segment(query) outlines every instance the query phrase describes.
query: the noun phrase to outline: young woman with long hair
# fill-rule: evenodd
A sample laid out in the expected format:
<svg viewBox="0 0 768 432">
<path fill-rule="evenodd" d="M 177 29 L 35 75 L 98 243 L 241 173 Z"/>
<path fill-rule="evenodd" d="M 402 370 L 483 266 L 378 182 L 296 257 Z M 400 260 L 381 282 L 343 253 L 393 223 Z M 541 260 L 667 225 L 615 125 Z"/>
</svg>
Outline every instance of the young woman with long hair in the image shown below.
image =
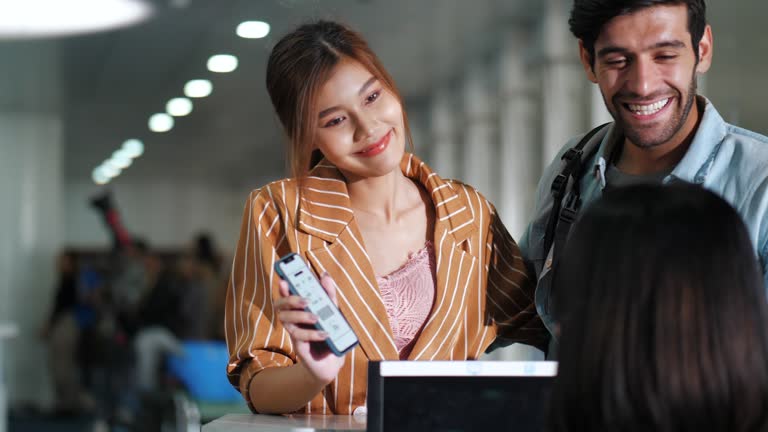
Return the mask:
<svg viewBox="0 0 768 432">
<path fill-rule="evenodd" d="M 276 181 L 252 192 L 247 202 L 227 296 L 226 336 L 231 356 L 227 375 L 256 413 L 304 412 L 350 414 L 366 404 L 367 364 L 369 360 L 476 360 L 498 336 L 544 348 L 548 337 L 533 306 L 533 289 L 517 247 L 498 218 L 493 206 L 469 185 L 442 179 L 417 157 L 405 151 L 410 135 L 402 99 L 393 81 L 361 35 L 335 22 L 322 21 L 301 26 L 280 40 L 272 50 L 267 67 L 267 87 L 276 112 L 288 137 L 292 177 Z M 325 335 L 311 327 L 316 318 L 304 310 L 303 299 L 291 295 L 272 269 L 276 260 L 292 251 L 301 255 L 318 275 L 359 338 L 360 344 L 343 357 L 337 357 L 323 346 Z"/>
</svg>

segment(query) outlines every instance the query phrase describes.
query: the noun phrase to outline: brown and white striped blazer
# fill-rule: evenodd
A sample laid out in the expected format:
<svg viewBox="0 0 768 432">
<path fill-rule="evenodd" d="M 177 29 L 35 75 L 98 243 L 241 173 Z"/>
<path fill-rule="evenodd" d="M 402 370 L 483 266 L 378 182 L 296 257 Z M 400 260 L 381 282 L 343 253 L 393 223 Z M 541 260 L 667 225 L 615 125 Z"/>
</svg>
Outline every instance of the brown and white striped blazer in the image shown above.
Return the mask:
<svg viewBox="0 0 768 432">
<path fill-rule="evenodd" d="M 227 294 L 225 328 L 230 357 L 227 372 L 231 383 L 239 389 L 252 409 L 248 390 L 251 379 L 264 368 L 288 366 L 298 362 L 289 337 L 275 316 L 272 302 L 278 298 L 278 278 L 273 269 L 274 262 L 291 251 L 301 254 L 317 274 L 327 271 L 336 283 L 340 309 L 358 336 L 360 344 L 350 352 L 337 378 L 305 407 L 306 412 L 348 414 L 366 403 L 368 360 L 395 360 L 399 358 L 385 308 L 380 295 L 375 276 L 351 207 L 344 178 L 337 168 L 324 159 L 303 182 L 301 195 L 295 179 L 279 180 L 252 192 L 247 201 Z M 536 313 L 533 298 L 534 283 L 528 277 L 518 248 L 498 218 L 493 206 L 476 190 L 459 182 L 443 180 L 414 155 L 406 154 L 401 164 L 404 173 L 425 188 L 433 199 L 436 217 L 433 240 L 436 254 L 436 290 L 433 308 L 408 360 L 456 360 L 477 359 L 497 336 L 541 347 L 545 346 L 548 335 Z"/>
</svg>

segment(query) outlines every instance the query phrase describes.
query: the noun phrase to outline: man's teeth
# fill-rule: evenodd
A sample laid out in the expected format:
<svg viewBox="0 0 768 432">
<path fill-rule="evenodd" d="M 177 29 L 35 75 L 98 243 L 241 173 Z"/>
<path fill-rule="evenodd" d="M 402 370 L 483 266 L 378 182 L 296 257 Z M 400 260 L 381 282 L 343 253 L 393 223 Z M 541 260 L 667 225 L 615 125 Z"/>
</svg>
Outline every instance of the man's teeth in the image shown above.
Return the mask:
<svg viewBox="0 0 768 432">
<path fill-rule="evenodd" d="M 669 99 L 661 100 L 655 103 L 647 105 L 627 104 L 629 109 L 636 114 L 641 115 L 652 115 L 656 113 L 662 109 L 667 103 Z"/>
</svg>

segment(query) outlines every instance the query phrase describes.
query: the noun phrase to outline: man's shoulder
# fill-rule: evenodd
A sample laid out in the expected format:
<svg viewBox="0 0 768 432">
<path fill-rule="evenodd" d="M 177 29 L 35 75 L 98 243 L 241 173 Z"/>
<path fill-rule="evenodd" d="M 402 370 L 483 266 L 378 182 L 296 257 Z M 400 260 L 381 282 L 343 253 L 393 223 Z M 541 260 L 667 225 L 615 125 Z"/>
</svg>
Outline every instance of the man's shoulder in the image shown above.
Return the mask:
<svg viewBox="0 0 768 432">
<path fill-rule="evenodd" d="M 729 171 L 740 176 L 748 176 L 755 180 L 768 178 L 768 144 L 768 137 L 754 131 L 730 124 L 726 124 L 726 132 L 720 145 L 720 148 L 718 152 L 728 156 Z"/>
<path fill-rule="evenodd" d="M 726 123 L 726 139 L 733 139 L 737 144 L 750 146 L 754 145 L 756 147 L 750 149 L 761 153 L 768 154 L 768 137 L 757 132 L 738 126 Z"/>
<path fill-rule="evenodd" d="M 724 135 L 712 154 L 709 158 L 710 161 L 705 166 L 709 167 L 706 183 L 738 209 L 751 212 L 760 209 L 765 209 L 768 198 L 765 191 L 768 187 L 768 137 L 753 131 L 726 123 Z M 750 215 L 745 215 L 748 220 Z"/>
</svg>

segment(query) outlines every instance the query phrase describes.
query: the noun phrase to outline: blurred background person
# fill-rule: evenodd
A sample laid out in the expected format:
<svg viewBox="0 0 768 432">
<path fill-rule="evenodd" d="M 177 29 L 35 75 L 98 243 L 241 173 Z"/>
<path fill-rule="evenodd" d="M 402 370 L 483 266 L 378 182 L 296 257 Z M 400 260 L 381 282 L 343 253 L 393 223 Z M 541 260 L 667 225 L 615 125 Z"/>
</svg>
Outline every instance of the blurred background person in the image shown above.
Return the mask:
<svg viewBox="0 0 768 432">
<path fill-rule="evenodd" d="M 644 185 L 616 189 L 589 207 L 575 227 L 554 280 L 559 295 L 556 305 L 562 342 L 550 416 L 552 431 L 758 432 L 768 430 L 768 315 L 762 275 L 747 228 L 736 211 L 719 196 L 695 185 L 675 184 L 670 186 Z"/>
<path fill-rule="evenodd" d="M 205 232 L 201 232 L 194 237 L 192 247 L 190 264 L 191 266 L 189 279 L 197 281 L 201 286 L 202 300 L 198 310 L 200 321 L 204 328 L 198 331 L 199 338 L 224 340 L 224 307 L 226 280 L 221 271 L 221 258 L 217 250 L 212 234 Z"/>
<path fill-rule="evenodd" d="M 210 235 L 202 233 L 195 236 L 189 249 L 176 259 L 175 265 L 160 272 L 155 283 L 141 300 L 138 307 L 139 326 L 135 338 L 134 347 L 137 355 L 136 376 L 140 391 L 147 393 L 158 391 L 164 358 L 171 354 L 179 356 L 183 355 L 182 341 L 201 341 L 215 339 L 220 335 L 223 321 L 213 324 L 214 317 L 221 318 L 223 313 L 215 309 L 224 301 L 216 301 L 215 296 L 223 294 L 220 289 L 221 279 L 218 271 L 219 259 Z"/>
<path fill-rule="evenodd" d="M 112 240 L 112 256 L 113 262 L 111 266 L 110 287 L 111 303 L 115 308 L 115 312 L 123 330 L 132 333 L 136 324 L 138 303 L 152 284 L 159 273 L 157 263 L 149 252 L 149 245 L 145 240 L 131 235 L 124 225 L 120 214 L 109 191 L 91 199 L 91 205 L 99 214 L 109 233 Z"/>
<path fill-rule="evenodd" d="M 94 401 L 83 384 L 83 371 L 79 347 L 81 346 L 84 328 L 93 322 L 93 312 L 81 298 L 78 280 L 79 274 L 76 255 L 69 251 L 62 251 L 57 260 L 58 280 L 53 307 L 46 323 L 41 332 L 48 345 L 48 362 L 53 380 L 55 392 L 55 399 L 53 411 L 55 415 L 76 415 L 86 413 L 94 408 Z"/>
</svg>

